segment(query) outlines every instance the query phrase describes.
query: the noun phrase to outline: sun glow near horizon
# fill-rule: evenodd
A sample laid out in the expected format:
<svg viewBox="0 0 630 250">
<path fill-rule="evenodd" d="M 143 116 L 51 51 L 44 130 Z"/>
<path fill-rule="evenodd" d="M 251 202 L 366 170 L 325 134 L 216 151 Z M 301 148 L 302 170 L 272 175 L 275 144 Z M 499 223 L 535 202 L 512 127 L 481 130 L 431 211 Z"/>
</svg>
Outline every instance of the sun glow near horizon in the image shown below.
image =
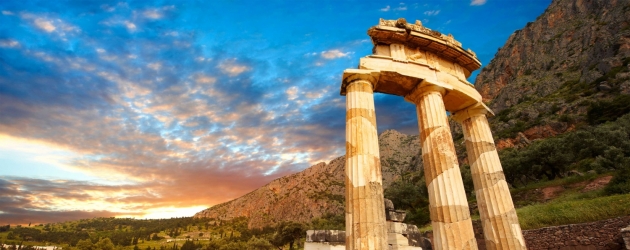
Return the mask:
<svg viewBox="0 0 630 250">
<path fill-rule="evenodd" d="M 179 207 L 170 207 L 163 207 L 159 208 L 147 209 L 145 214 L 141 216 L 128 215 L 124 215 L 116 216 L 116 218 L 124 218 L 147 219 L 163 219 L 183 217 L 193 217 L 196 213 L 201 211 L 210 207 L 211 206 L 201 206 Z"/>
</svg>

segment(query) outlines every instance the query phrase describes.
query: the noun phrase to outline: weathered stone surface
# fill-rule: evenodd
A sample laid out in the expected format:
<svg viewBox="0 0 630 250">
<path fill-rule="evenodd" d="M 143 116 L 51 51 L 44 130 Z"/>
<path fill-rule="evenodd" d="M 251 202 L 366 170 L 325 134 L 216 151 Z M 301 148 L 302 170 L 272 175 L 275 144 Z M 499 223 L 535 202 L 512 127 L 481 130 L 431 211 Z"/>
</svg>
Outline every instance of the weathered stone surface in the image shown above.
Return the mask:
<svg viewBox="0 0 630 250">
<path fill-rule="evenodd" d="M 346 248 L 353 250 L 374 250 L 387 248 L 386 222 L 384 210 L 384 202 L 380 161 L 373 94 L 373 83 L 367 80 L 373 80 L 370 75 L 359 71 L 354 71 L 355 75 L 344 75 L 344 79 L 350 78 L 356 79 L 346 85 L 346 169 L 345 173 L 346 179 Z"/>
<path fill-rule="evenodd" d="M 624 249 L 623 228 L 630 226 L 630 216 L 616 218 L 587 223 L 565 225 L 561 226 L 549 227 L 532 230 L 524 230 L 523 235 L 529 250 L 566 249 L 601 249 L 612 250 Z"/>
<path fill-rule="evenodd" d="M 345 231 L 337 230 L 307 230 L 306 235 L 306 242 L 327 242 L 340 243 L 344 243 L 346 238 Z"/>
<path fill-rule="evenodd" d="M 451 135 L 442 98 L 443 88 L 437 87 L 430 87 L 422 89 L 417 89 L 405 99 L 417 105 L 417 110 L 421 144 L 423 149 L 422 156 L 425 167 L 425 177 L 428 189 L 432 224 L 434 229 L 434 249 L 477 249 L 477 245 L 475 240 L 467 201 Z"/>
<path fill-rule="evenodd" d="M 402 235 L 403 234 L 392 233 L 388 233 L 388 243 L 389 245 L 400 246 L 407 246 L 409 245 L 408 238 Z"/>
<path fill-rule="evenodd" d="M 390 233 L 406 234 L 408 229 L 408 227 L 409 225 L 404 223 L 398 222 L 387 221 L 387 232 Z"/>
<path fill-rule="evenodd" d="M 392 201 L 388 199 L 384 199 L 385 208 L 386 212 L 388 210 L 394 210 L 394 206 Z"/>
<path fill-rule="evenodd" d="M 388 221 L 399 222 L 405 221 L 404 220 L 406 216 L 406 212 L 405 211 L 393 210 L 389 210 L 385 212 L 386 216 L 386 220 Z"/>
<path fill-rule="evenodd" d="M 423 248 L 422 247 L 412 246 L 402 246 L 390 245 L 389 248 L 389 250 L 423 250 Z"/>
<path fill-rule="evenodd" d="M 508 186 L 503 171 L 486 116 L 488 112 L 486 106 L 480 105 L 453 114 L 453 119 L 461 123 L 464 135 L 472 177 L 484 233 L 485 244 L 488 249 L 526 249 L 525 243 Z"/>
<path fill-rule="evenodd" d="M 344 250 L 346 249 L 345 245 L 341 244 L 337 244 L 326 242 L 306 242 L 304 245 L 304 250 Z"/>
<path fill-rule="evenodd" d="M 624 241 L 625 247 L 628 250 L 630 250 L 630 224 L 629 226 L 620 230 L 621 231 L 621 235 Z"/>
</svg>

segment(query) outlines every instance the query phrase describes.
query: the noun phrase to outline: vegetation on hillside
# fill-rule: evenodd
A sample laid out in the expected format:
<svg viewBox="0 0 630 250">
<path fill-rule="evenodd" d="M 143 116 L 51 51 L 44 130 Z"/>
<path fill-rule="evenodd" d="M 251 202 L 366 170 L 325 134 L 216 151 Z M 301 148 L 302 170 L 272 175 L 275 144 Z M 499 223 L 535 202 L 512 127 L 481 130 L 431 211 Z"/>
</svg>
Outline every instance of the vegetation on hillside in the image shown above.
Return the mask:
<svg viewBox="0 0 630 250">
<path fill-rule="evenodd" d="M 276 249 L 283 247 L 294 249 L 302 245 L 306 229 L 344 229 L 344 216 L 327 215 L 320 218 L 315 218 L 311 223 L 281 222 L 271 227 L 248 229 L 248 218 L 242 217 L 226 221 L 204 218 L 194 218 L 190 217 L 152 220 L 141 220 L 126 218 L 98 218 L 67 222 L 32 226 L 14 226 L 10 225 L 0 226 L 0 250 L 9 249 L 30 249 L 34 246 L 52 245 L 71 250 L 121 250 L 125 249 L 144 250 L 191 250 L 202 249 L 206 250 L 257 249 Z M 9 246 L 3 248 L 3 244 Z"/>
<path fill-rule="evenodd" d="M 630 168 L 630 113 L 614 121 L 593 127 L 585 126 L 578 130 L 566 133 L 555 137 L 534 141 L 528 146 L 524 148 L 511 148 L 500 151 L 500 156 L 507 181 L 514 186 L 521 186 L 533 181 L 539 181 L 545 179 L 550 180 L 567 175 L 569 171 L 574 171 L 584 172 L 593 171 L 601 173 L 617 170 L 621 173 Z M 615 180 L 616 185 L 624 185 L 622 180 Z M 615 193 L 624 192 L 622 187 L 622 190 L 611 192 Z"/>
<path fill-rule="evenodd" d="M 585 207 L 594 206 L 602 200 L 608 200 L 608 195 L 630 194 L 630 113 L 616 119 L 610 119 L 606 122 L 593 125 L 584 124 L 575 130 L 558 136 L 534 141 L 526 147 L 505 149 L 499 152 L 506 179 L 513 188 L 526 189 L 532 186 L 557 185 L 553 180 L 562 178 L 566 181 L 580 181 L 580 175 L 591 176 L 604 173 L 613 174 L 613 178 L 603 191 L 588 195 L 580 196 L 580 201 L 557 201 L 560 203 L 543 204 L 545 201 L 519 202 L 525 197 L 515 196 L 515 204 L 524 206 L 517 212 L 532 215 L 524 215 L 521 221 L 525 220 L 525 228 L 540 227 L 544 225 L 559 225 L 558 223 L 570 223 L 585 222 L 591 219 L 630 214 L 623 206 L 630 205 L 630 202 L 620 203 L 620 209 L 602 214 L 593 211 L 593 215 L 585 216 L 588 210 L 571 210 L 563 211 L 571 215 L 559 213 L 560 208 L 581 204 Z M 430 223 L 426 186 L 422 170 L 418 171 L 407 173 L 385 190 L 385 197 L 392 200 L 396 208 L 406 210 L 408 214 L 405 222 L 421 226 Z M 466 192 L 474 205 L 474 194 L 472 184 L 472 179 L 468 164 L 462 164 L 461 170 Z M 532 214 L 527 211 L 547 211 L 554 214 L 546 217 Z M 572 173 L 578 176 L 567 179 Z M 546 219 L 550 216 L 554 219 Z"/>
</svg>

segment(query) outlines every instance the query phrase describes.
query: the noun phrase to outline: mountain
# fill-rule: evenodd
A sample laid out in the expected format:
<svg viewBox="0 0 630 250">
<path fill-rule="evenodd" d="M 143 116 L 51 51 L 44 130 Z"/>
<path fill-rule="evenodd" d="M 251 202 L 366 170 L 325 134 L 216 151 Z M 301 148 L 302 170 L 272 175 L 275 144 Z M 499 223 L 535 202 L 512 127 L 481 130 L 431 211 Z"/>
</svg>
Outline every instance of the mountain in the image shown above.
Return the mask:
<svg viewBox="0 0 630 250">
<path fill-rule="evenodd" d="M 250 218 L 248 227 L 255 228 L 269 226 L 281 221 L 309 222 L 311 219 L 324 216 L 328 214 L 343 215 L 345 199 L 345 186 L 344 179 L 345 157 L 341 156 L 327 163 L 319 163 L 306 169 L 301 172 L 279 178 L 262 187 L 234 200 L 214 206 L 195 214 L 196 218 L 204 217 L 228 220 L 242 216 Z M 384 188 L 388 186 L 403 174 L 412 171 L 419 170 L 422 166 L 418 156 L 420 151 L 418 136 L 406 135 L 393 130 L 388 130 L 379 135 L 379 141 Z"/>
<path fill-rule="evenodd" d="M 518 146 L 531 140 L 553 136 L 572 130 L 581 123 L 596 123 L 606 120 L 611 120 L 626 112 L 627 108 L 612 107 L 612 115 L 598 112 L 630 100 L 626 96 L 630 94 L 630 75 L 628 67 L 630 52 L 630 0 L 554 0 L 542 15 L 511 35 L 503 47 L 499 49 L 494 58 L 479 74 L 475 82 L 475 87 L 482 95 L 483 99 L 497 114 L 496 118 L 491 120 L 499 148 Z"/>
</svg>

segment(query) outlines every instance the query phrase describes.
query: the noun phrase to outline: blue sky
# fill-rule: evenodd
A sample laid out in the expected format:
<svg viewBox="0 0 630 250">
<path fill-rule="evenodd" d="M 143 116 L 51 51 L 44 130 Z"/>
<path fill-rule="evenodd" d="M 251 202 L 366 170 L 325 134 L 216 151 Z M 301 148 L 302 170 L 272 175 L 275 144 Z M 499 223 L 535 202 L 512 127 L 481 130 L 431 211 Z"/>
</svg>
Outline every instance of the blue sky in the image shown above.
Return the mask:
<svg viewBox="0 0 630 250">
<path fill-rule="evenodd" d="M 438 0 L 432 1 L 231 1 L 0 1 L 0 212 L 0 223 L 43 223 L 101 216 L 126 216 L 142 218 L 189 216 L 204 208 L 236 198 L 279 177 L 300 171 L 318 162 L 327 161 L 344 154 L 345 98 L 339 95 L 340 77 L 344 69 L 357 67 L 360 57 L 371 54 L 372 45 L 366 32 L 379 18 L 421 20 L 428 28 L 451 34 L 467 48 L 472 48 L 485 66 L 513 32 L 541 14 L 551 1 Z M 417 135 L 415 107 L 398 97 L 376 94 L 375 98 L 379 130 L 393 129 Z M 473 83 L 476 73 L 468 80 Z"/>
</svg>

